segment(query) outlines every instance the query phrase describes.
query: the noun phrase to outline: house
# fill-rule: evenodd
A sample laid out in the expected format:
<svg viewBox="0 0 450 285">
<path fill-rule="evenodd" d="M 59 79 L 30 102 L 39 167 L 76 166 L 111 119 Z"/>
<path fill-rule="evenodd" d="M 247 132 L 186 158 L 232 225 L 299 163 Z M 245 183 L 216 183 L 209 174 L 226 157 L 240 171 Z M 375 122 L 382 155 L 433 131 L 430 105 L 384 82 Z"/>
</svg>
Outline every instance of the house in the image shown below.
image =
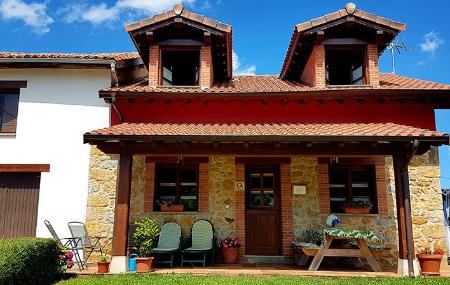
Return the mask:
<svg viewBox="0 0 450 285">
<path fill-rule="evenodd" d="M 343 228 L 375 231 L 382 245 L 392 249 L 389 256 L 379 259 L 386 266 L 397 267 L 400 274 L 416 274 L 415 251 L 431 245 L 445 247 L 445 239 L 439 178 L 438 146 L 449 144 L 449 135 L 436 131 L 434 109 L 449 109 L 450 85 L 442 84 L 378 72 L 378 60 L 380 55 L 400 32 L 407 28 L 404 24 L 362 11 L 350 3 L 343 9 L 295 26 L 280 73 L 272 76 L 235 76 L 232 72 L 232 26 L 189 11 L 179 4 L 170 11 L 125 26 L 143 64 L 123 74 L 127 79 L 113 81 L 112 87 L 100 87 L 99 95 L 110 107 L 111 125 L 103 128 L 93 127 L 84 134 L 84 143 L 91 145 L 86 220 L 91 235 L 112 237 L 112 272 L 126 272 L 129 234 L 133 222 L 141 217 L 151 217 L 161 223 L 174 221 L 182 225 L 183 235 L 188 236 L 192 223 L 201 218 L 210 220 L 214 225 L 217 237 L 237 236 L 241 239 L 240 262 L 264 261 L 289 262 L 292 258 L 292 239 L 304 229 L 324 228 L 327 217 L 332 213 L 339 215 Z M 344 208 L 355 203 L 371 204 L 370 212 L 365 214 L 347 214 Z M 161 204 L 166 202 L 183 206 L 183 211 L 161 212 Z"/>
<path fill-rule="evenodd" d="M 98 89 L 114 86 L 118 81 L 127 82 L 127 74 L 142 63 L 137 53 L 99 54 L 33 54 L 0 52 L 0 237 L 33 236 L 46 237 L 51 236 L 42 220 L 49 219 L 58 234 L 62 237 L 70 236 L 67 225 L 69 221 L 84 221 L 86 214 L 90 151 L 89 146 L 83 144 L 82 134 L 93 129 L 110 126 L 110 105 L 98 98 Z"/>
</svg>

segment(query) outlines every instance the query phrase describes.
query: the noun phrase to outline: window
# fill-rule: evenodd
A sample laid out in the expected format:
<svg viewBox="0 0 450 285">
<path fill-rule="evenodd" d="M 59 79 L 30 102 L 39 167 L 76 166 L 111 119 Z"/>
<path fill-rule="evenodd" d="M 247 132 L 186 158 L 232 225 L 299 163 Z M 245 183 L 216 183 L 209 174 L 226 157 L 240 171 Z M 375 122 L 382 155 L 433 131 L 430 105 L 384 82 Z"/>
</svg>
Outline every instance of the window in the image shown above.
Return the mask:
<svg viewBox="0 0 450 285">
<path fill-rule="evenodd" d="M 162 86 L 195 86 L 199 84 L 200 55 L 200 50 L 177 50 L 163 49 L 161 53 L 162 71 Z"/>
<path fill-rule="evenodd" d="M 156 182 L 154 202 L 154 210 L 161 210 L 161 205 L 165 204 L 176 205 L 184 205 L 183 211 L 198 211 L 198 164 L 193 165 L 193 164 L 188 165 L 179 163 L 175 165 L 156 165 Z"/>
<path fill-rule="evenodd" d="M 331 48 L 327 48 L 325 52 L 326 70 L 326 80 L 328 85 L 361 85 L 366 84 L 365 79 L 366 48 L 361 47 L 357 48 L 349 48 L 333 47 Z"/>
<path fill-rule="evenodd" d="M 16 133 L 16 127 L 18 111 L 19 94 L 0 94 L 0 133 Z"/>
<path fill-rule="evenodd" d="M 329 184 L 330 206 L 331 213 L 344 213 L 344 209 L 345 207 L 355 203 L 365 203 L 370 202 L 371 206 L 370 213 L 377 213 L 377 198 L 375 186 L 375 168 L 373 165 L 343 166 L 329 165 Z"/>
</svg>

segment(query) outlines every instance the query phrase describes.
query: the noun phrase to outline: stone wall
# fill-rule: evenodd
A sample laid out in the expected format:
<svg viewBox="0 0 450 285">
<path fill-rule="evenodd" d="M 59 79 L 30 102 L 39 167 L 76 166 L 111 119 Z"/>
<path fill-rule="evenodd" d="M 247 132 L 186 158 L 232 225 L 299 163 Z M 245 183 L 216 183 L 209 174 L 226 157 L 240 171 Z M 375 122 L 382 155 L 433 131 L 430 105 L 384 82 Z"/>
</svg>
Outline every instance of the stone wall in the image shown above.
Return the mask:
<svg viewBox="0 0 450 285">
<path fill-rule="evenodd" d="M 198 219 L 210 219 L 215 226 L 217 238 L 223 238 L 229 235 L 235 236 L 235 220 L 242 217 L 235 217 L 235 162 L 233 157 L 210 157 L 209 161 L 208 182 L 209 196 L 209 211 L 190 213 L 174 213 L 144 212 L 143 201 L 144 201 L 145 161 L 144 156 L 133 156 L 132 182 L 130 212 L 130 226 L 137 219 L 141 217 L 150 216 L 162 224 L 172 221 L 179 223 L 182 227 L 183 235 L 188 237 L 191 225 Z M 445 242 L 443 216 L 441 208 L 441 202 L 439 176 L 439 166 L 437 150 L 433 149 L 425 155 L 414 158 L 409 168 L 412 203 L 413 224 L 416 251 L 430 246 L 445 247 Z M 86 222 L 89 233 L 95 236 L 112 236 L 113 228 L 114 210 L 118 157 L 105 155 L 95 147 L 91 147 L 88 206 Z M 292 199 L 294 236 L 298 234 L 301 230 L 322 227 L 325 223 L 327 214 L 321 212 L 319 203 L 318 158 L 302 157 L 293 157 L 291 167 L 292 183 L 307 185 L 306 195 L 293 195 Z M 360 216 L 339 214 L 342 228 L 353 228 L 373 230 L 381 240 L 381 244 L 394 249 L 391 257 L 382 259 L 384 265 L 396 266 L 398 244 L 395 201 L 395 189 L 392 158 L 386 157 L 386 177 L 388 201 L 388 214 L 383 216 L 375 215 Z"/>
<path fill-rule="evenodd" d="M 87 208 L 86 219 L 86 225 L 88 233 L 92 236 L 100 236 L 109 238 L 109 242 L 107 248 L 109 253 L 111 248 L 111 241 L 113 234 L 114 212 L 115 205 L 116 185 L 118 162 L 118 155 L 106 155 L 94 146 L 92 146 L 90 160 Z M 99 257 L 93 254 L 93 260 L 95 260 Z"/>
</svg>

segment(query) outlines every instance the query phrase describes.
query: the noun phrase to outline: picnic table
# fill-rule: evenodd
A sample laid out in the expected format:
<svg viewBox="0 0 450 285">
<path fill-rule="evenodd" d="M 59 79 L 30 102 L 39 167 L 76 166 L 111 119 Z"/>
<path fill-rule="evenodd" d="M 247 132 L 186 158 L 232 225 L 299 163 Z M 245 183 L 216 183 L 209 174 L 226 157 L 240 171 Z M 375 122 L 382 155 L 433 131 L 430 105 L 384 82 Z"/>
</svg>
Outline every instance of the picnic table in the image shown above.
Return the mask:
<svg viewBox="0 0 450 285">
<path fill-rule="evenodd" d="M 315 251 L 314 258 L 308 270 L 311 271 L 317 271 L 322 261 L 325 256 L 340 257 L 361 257 L 366 259 L 373 271 L 378 272 L 382 271 L 380 266 L 368 246 L 367 241 L 378 241 L 378 237 L 371 231 L 351 230 L 337 229 L 324 229 L 324 242 L 320 248 Z M 329 248 L 334 240 L 354 240 L 358 248 Z"/>
</svg>

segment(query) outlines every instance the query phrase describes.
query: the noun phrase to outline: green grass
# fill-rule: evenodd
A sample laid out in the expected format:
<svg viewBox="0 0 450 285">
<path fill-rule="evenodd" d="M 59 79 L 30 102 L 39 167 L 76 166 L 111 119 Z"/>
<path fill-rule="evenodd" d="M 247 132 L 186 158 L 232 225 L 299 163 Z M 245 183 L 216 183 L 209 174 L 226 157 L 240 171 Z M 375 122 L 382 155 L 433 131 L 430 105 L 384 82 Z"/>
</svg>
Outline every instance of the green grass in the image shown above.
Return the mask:
<svg viewBox="0 0 450 285">
<path fill-rule="evenodd" d="M 197 276 L 186 274 L 170 274 L 166 275 L 158 274 L 130 274 L 126 275 L 81 277 L 59 282 L 58 285 L 113 285 L 117 284 L 124 285 L 131 284 L 142 285 L 146 284 L 195 285 L 258 285 L 260 284 L 283 285 L 293 284 L 298 285 L 308 284 L 319 285 L 330 285 L 345 284 L 357 285 L 361 284 L 368 285 L 401 284 L 407 285 L 414 284 L 427 284 L 431 285 L 438 284 L 450 284 L 450 278 L 417 278 L 413 279 L 405 278 L 373 278 L 375 277 L 366 278 L 308 277 L 286 276 L 251 276 L 247 275 L 233 276 L 213 275 Z"/>
</svg>

